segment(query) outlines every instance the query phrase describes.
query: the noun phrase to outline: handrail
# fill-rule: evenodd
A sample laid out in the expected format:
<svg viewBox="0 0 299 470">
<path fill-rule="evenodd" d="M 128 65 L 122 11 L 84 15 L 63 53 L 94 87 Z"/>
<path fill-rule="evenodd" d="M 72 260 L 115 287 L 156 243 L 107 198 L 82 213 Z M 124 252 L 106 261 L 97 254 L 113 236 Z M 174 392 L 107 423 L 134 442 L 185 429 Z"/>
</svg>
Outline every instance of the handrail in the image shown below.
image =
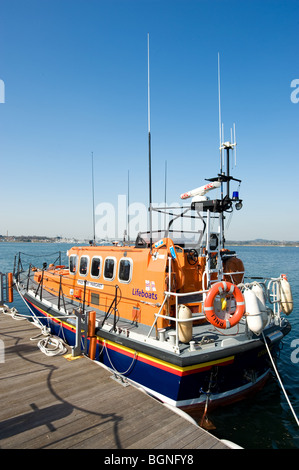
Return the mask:
<svg viewBox="0 0 299 470">
<path fill-rule="evenodd" d="M 200 316 L 193 317 L 189 318 L 184 318 L 170 317 L 172 316 L 156 313 L 153 314 L 157 317 L 159 317 L 180 323 L 181 322 L 186 322 L 200 320 L 206 318 L 204 314 L 203 314 Z"/>
<path fill-rule="evenodd" d="M 45 276 L 51 276 L 52 286 L 45 289 L 57 295 L 57 306 L 58 310 L 61 310 L 61 301 L 63 304 L 64 312 L 68 313 L 66 308 L 65 297 L 63 290 L 63 280 L 69 281 L 73 281 L 74 277 L 69 275 L 67 273 L 56 272 L 55 267 L 44 268 L 37 268 L 37 271 L 41 273 L 41 278 L 37 283 L 37 288 L 33 290 L 36 297 L 39 295 L 41 301 L 43 297 L 43 293 Z M 112 296 L 112 301 L 105 315 L 103 324 L 113 310 L 114 316 L 114 329 L 116 329 L 117 317 L 118 292 L 120 288 L 117 284 L 100 283 L 112 290 L 115 292 L 106 292 L 106 297 Z M 15 265 L 17 264 L 17 269 L 14 265 L 14 271 L 17 282 L 22 271 L 24 272 L 21 259 L 21 253 L 18 253 L 17 261 L 15 258 Z M 82 303 L 82 310 L 83 316 L 86 312 L 87 286 L 87 279 L 83 280 L 83 296 L 80 300 Z M 34 266 L 29 263 L 27 278 L 27 291 L 29 290 L 30 282 L 36 271 L 33 271 Z M 67 318 L 70 318 L 69 313 Z"/>
<path fill-rule="evenodd" d="M 191 297 L 194 295 L 202 295 L 208 293 L 209 289 L 202 289 L 197 291 L 180 293 L 176 292 L 168 291 L 164 291 L 165 296 L 162 304 L 158 312 L 153 314 L 155 318 L 147 336 L 148 339 L 154 327 L 157 322 L 158 318 L 168 319 L 175 322 L 176 328 L 176 350 L 179 346 L 179 342 L 178 327 L 180 322 L 188 322 L 200 320 L 206 318 L 204 314 L 193 316 L 190 318 L 183 319 L 178 318 L 178 299 L 185 297 Z M 175 297 L 175 315 L 174 317 L 161 313 L 167 299 L 171 297 Z M 245 271 L 237 271 L 230 273 L 223 273 L 223 276 L 228 275 L 243 274 L 244 277 Z M 198 302 L 199 303 L 203 304 L 204 299 Z M 211 282 L 219 282 L 217 278 L 216 280 Z"/>
<path fill-rule="evenodd" d="M 279 315 L 279 307 L 281 299 L 279 285 L 279 279 L 281 278 L 276 278 L 274 279 L 270 279 L 268 283 L 267 290 L 267 298 L 271 305 L 273 305 L 273 312 L 275 316 Z"/>
<path fill-rule="evenodd" d="M 42 301 L 43 284 L 44 270 L 43 268 L 42 270 L 42 274 L 41 279 L 38 284 L 38 286 L 35 292 L 35 295 L 36 297 L 40 288 L 40 300 Z"/>
<path fill-rule="evenodd" d="M 119 286 L 117 285 L 115 285 L 115 291 L 114 298 L 111 303 L 106 313 L 102 322 L 102 327 L 109 316 L 111 312 L 111 310 L 114 310 L 114 321 L 113 328 L 115 332 L 116 326 L 116 312 L 118 311 L 117 308 L 117 297 Z"/>
<path fill-rule="evenodd" d="M 158 313 L 154 313 L 155 318 L 147 336 L 149 338 L 153 329 L 157 322 L 158 318 L 168 319 L 176 323 L 176 346 L 178 349 L 178 323 L 182 322 L 199 320 L 205 318 L 204 315 L 192 317 L 189 319 L 178 319 L 178 298 L 180 297 L 189 296 L 207 293 L 209 290 L 199 290 L 199 291 L 180 293 L 169 291 L 164 291 L 165 296 Z M 160 314 L 166 302 L 171 296 L 175 297 L 176 301 L 175 311 L 176 312 L 175 317 L 168 316 L 170 315 Z M 201 304 L 204 301 L 200 301 Z"/>
<path fill-rule="evenodd" d="M 65 302 L 63 291 L 62 284 L 62 275 L 60 275 L 59 294 L 58 292 L 58 308 L 60 311 L 61 295 L 62 297 L 63 305 L 64 307 L 64 311 L 67 313 Z"/>
<path fill-rule="evenodd" d="M 210 290 L 208 289 L 204 289 L 202 290 L 190 292 L 187 292 L 181 293 L 170 291 L 164 291 L 165 294 L 169 294 L 168 295 L 177 297 L 190 296 L 194 295 L 207 293 Z"/>
<path fill-rule="evenodd" d="M 245 271 L 238 271 L 234 272 L 223 272 L 223 276 L 228 276 L 237 274 L 241 274 L 245 275 Z"/>
<path fill-rule="evenodd" d="M 223 272 L 223 277 L 226 276 L 230 277 L 231 282 L 234 283 L 234 281 L 233 276 L 235 275 L 242 274 L 242 279 L 241 283 L 242 282 L 244 281 L 245 271 L 244 269 L 244 271 L 228 272 Z"/>
<path fill-rule="evenodd" d="M 166 294 L 162 303 L 159 310 L 158 315 L 161 312 L 164 306 L 166 301 L 169 297 L 170 296 Z M 156 317 L 153 324 L 150 329 L 147 337 L 148 339 L 154 327 L 157 322 L 158 317 Z M 155 313 L 154 315 L 156 315 Z"/>
</svg>

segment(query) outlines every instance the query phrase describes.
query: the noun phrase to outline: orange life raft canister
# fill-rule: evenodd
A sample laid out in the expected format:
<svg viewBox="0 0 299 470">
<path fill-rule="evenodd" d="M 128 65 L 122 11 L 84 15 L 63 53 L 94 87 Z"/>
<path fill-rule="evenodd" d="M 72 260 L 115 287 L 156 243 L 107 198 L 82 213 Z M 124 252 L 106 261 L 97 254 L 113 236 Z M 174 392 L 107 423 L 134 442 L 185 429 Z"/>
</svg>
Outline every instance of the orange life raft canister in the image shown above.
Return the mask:
<svg viewBox="0 0 299 470">
<path fill-rule="evenodd" d="M 215 326 L 222 329 L 227 329 L 232 327 L 236 325 L 241 319 L 245 312 L 245 301 L 243 296 L 239 288 L 235 285 L 229 282 L 222 281 L 214 284 L 208 292 L 204 304 L 204 312 L 208 321 Z M 221 319 L 216 315 L 214 307 L 214 301 L 217 295 L 224 295 L 226 294 L 230 294 L 234 296 L 236 303 L 236 310 L 228 320 Z"/>
</svg>

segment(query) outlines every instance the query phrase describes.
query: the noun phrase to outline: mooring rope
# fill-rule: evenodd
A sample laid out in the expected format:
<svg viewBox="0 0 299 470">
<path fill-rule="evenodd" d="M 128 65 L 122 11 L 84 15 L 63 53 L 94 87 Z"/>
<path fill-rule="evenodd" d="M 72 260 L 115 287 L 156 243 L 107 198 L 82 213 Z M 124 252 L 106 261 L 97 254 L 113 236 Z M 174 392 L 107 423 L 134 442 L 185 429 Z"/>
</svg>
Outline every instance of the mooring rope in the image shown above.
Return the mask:
<svg viewBox="0 0 299 470">
<path fill-rule="evenodd" d="M 18 284 L 19 283 L 15 283 L 15 286 L 21 298 L 31 313 L 33 317 L 34 321 L 34 323 L 42 329 L 43 329 L 44 325 L 42 323 L 38 318 L 34 312 L 28 304 L 24 297 L 20 291 Z"/>
<path fill-rule="evenodd" d="M 136 350 L 133 359 L 130 365 L 126 371 L 121 372 L 116 369 L 111 360 L 109 355 L 107 346 L 105 341 L 103 347 L 105 348 L 107 356 L 113 370 L 118 374 L 123 375 L 128 373 L 132 367 L 136 359 L 137 354 Z"/>
<path fill-rule="evenodd" d="M 40 340 L 37 345 L 42 352 L 48 356 L 52 356 L 65 354 L 67 352 L 67 348 L 65 346 L 63 342 L 60 338 L 53 336 L 48 336 L 45 338 Z"/>
<path fill-rule="evenodd" d="M 24 316 L 21 314 L 19 314 L 19 313 L 15 307 L 12 307 L 11 309 L 6 305 L 4 303 L 4 305 L 0 307 L 0 312 L 4 314 L 5 315 L 11 316 L 13 319 L 18 320 L 24 320 L 28 318 L 29 317 Z"/>
<path fill-rule="evenodd" d="M 26 300 L 20 291 L 19 287 L 17 283 L 15 283 L 16 288 L 21 298 L 31 313 L 32 315 L 34 325 L 41 330 L 40 334 L 30 338 L 31 341 L 38 339 L 41 336 L 46 336 L 38 341 L 37 345 L 42 352 L 48 356 L 51 356 L 65 354 L 67 350 L 65 342 L 58 337 L 52 335 L 47 327 L 40 321 L 38 317 L 32 309 L 28 304 Z M 22 319 L 19 317 L 23 317 L 23 319 L 28 319 L 28 316 L 19 314 L 15 308 L 13 307 L 11 315 L 14 319 Z M 62 322 L 60 326 L 63 331 Z M 64 335 L 63 333 L 64 341 L 65 339 Z"/>
<path fill-rule="evenodd" d="M 284 394 L 291 410 L 298 426 L 299 426 L 299 421 L 297 417 L 290 401 L 288 397 L 286 392 L 279 375 L 278 371 L 276 367 L 269 348 L 263 332 L 262 333 L 262 334 L 266 348 L 270 358 L 272 365 Z"/>
</svg>

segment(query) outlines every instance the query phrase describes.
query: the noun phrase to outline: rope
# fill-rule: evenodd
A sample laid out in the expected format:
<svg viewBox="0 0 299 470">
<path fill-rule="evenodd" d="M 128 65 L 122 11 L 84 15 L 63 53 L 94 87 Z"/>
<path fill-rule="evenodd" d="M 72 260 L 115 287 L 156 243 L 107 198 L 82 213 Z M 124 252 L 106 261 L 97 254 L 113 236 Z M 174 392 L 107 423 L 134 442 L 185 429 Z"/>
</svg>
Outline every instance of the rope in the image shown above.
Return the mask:
<svg viewBox="0 0 299 470">
<path fill-rule="evenodd" d="M 18 284 L 19 283 L 15 283 L 15 286 L 21 298 L 31 313 L 34 319 L 34 323 L 43 330 L 44 326 L 40 320 L 38 318 L 34 312 L 30 307 L 26 301 L 24 297 L 20 291 Z"/>
<path fill-rule="evenodd" d="M 123 372 L 119 372 L 114 366 L 110 358 L 106 344 L 105 342 L 104 345 L 104 346 L 106 350 L 107 356 L 113 370 L 117 373 L 121 375 L 127 374 L 129 372 L 133 365 L 136 359 L 137 354 L 136 350 L 132 361 L 132 362 L 127 370 Z"/>
<path fill-rule="evenodd" d="M 42 352 L 48 356 L 52 356 L 64 354 L 67 352 L 67 349 L 64 342 L 58 337 L 53 336 L 49 333 L 49 329 L 44 325 L 42 323 L 28 304 L 19 289 L 17 283 L 15 283 L 16 288 L 20 296 L 27 307 L 30 311 L 33 317 L 33 323 L 41 330 L 40 334 L 30 338 L 30 340 L 34 340 L 38 338 L 43 335 L 47 337 L 38 341 L 37 345 Z M 11 310 L 11 313 L 6 312 L 2 309 L 4 314 L 9 314 L 15 319 L 19 320 L 23 319 L 27 319 L 28 317 L 24 315 L 18 314 L 17 310 L 13 307 Z M 60 326 L 62 328 L 62 321 Z"/>
<path fill-rule="evenodd" d="M 37 345 L 39 348 L 45 355 L 50 356 L 61 355 L 66 353 L 67 349 L 61 339 L 57 337 L 53 336 L 49 336 L 45 338 L 40 340 Z"/>
<path fill-rule="evenodd" d="M 18 320 L 18 321 L 27 319 L 26 317 L 21 314 L 20 315 L 15 307 L 12 307 L 11 310 L 8 306 L 4 305 L 4 306 L 0 308 L 0 312 L 4 314 L 4 315 L 8 315 L 12 317 L 13 319 Z"/>
<path fill-rule="evenodd" d="M 41 332 L 35 336 L 31 337 L 30 340 L 30 341 L 34 341 L 41 337 L 42 336 L 49 336 L 49 332 L 47 330 L 45 326 L 42 330 L 41 328 Z"/>
<path fill-rule="evenodd" d="M 51 335 L 48 330 L 46 326 L 44 326 L 39 334 L 30 338 L 31 342 L 32 341 L 36 340 L 42 336 L 45 336 L 45 338 L 39 340 L 37 345 L 42 352 L 48 356 L 52 356 L 65 354 L 67 351 L 65 344 L 59 337 Z"/>
<path fill-rule="evenodd" d="M 273 367 L 279 382 L 287 401 L 292 412 L 296 422 L 299 427 L 299 421 L 291 404 L 284 387 L 280 378 L 279 374 L 277 370 L 273 359 L 271 355 L 270 350 L 267 343 L 263 331 L 262 334 L 266 348 L 268 353 Z"/>
</svg>

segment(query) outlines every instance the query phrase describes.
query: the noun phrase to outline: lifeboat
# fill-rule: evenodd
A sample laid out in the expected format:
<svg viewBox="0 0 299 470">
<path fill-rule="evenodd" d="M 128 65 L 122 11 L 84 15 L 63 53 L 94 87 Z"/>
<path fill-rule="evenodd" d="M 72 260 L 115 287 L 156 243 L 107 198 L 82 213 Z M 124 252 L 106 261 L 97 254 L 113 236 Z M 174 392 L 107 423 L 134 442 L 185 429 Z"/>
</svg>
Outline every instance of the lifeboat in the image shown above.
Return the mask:
<svg viewBox="0 0 299 470">
<path fill-rule="evenodd" d="M 14 282 L 36 323 L 64 339 L 72 349 L 72 356 L 88 355 L 125 381 L 129 381 L 164 403 L 184 409 L 199 408 L 208 402 L 216 406 L 238 399 L 264 384 L 270 372 L 268 360 L 265 354 L 265 343 L 258 337 L 248 334 L 248 328 L 257 335 L 264 329 L 268 338 L 272 333 L 276 345 L 290 330 L 289 322 L 281 318 L 276 306 L 280 303 L 282 310 L 288 314 L 292 311 L 293 303 L 288 282 L 284 274 L 280 280 L 280 299 L 273 295 L 273 316 L 265 328 L 264 300 L 257 288 L 244 288 L 244 264 L 236 255 L 225 248 L 224 223 L 228 214 L 242 207 L 238 192 L 234 191 L 232 197 L 230 184 L 241 181 L 230 176 L 229 165 L 230 151 L 235 148 L 236 143 L 224 142 L 221 147 L 227 154 L 226 172 L 221 171 L 204 185 L 190 191 L 181 192 L 183 201 L 191 198 L 191 204 L 174 207 L 154 207 L 151 200 L 151 186 L 149 206 L 150 230 L 137 235 L 135 244 L 127 242 L 97 245 L 95 238 L 90 246 L 74 246 L 68 250 L 66 262 L 61 256 L 58 266 L 44 263 L 37 269 L 27 261 L 26 271 L 22 269 L 21 253 L 15 264 Z M 154 210 L 163 214 L 164 227 L 152 228 Z M 205 193 L 217 192 L 226 185 L 227 192 L 209 199 Z M 195 168 L 191 177 L 197 177 Z M 248 376 L 255 378 L 246 382 Z"/>
</svg>

